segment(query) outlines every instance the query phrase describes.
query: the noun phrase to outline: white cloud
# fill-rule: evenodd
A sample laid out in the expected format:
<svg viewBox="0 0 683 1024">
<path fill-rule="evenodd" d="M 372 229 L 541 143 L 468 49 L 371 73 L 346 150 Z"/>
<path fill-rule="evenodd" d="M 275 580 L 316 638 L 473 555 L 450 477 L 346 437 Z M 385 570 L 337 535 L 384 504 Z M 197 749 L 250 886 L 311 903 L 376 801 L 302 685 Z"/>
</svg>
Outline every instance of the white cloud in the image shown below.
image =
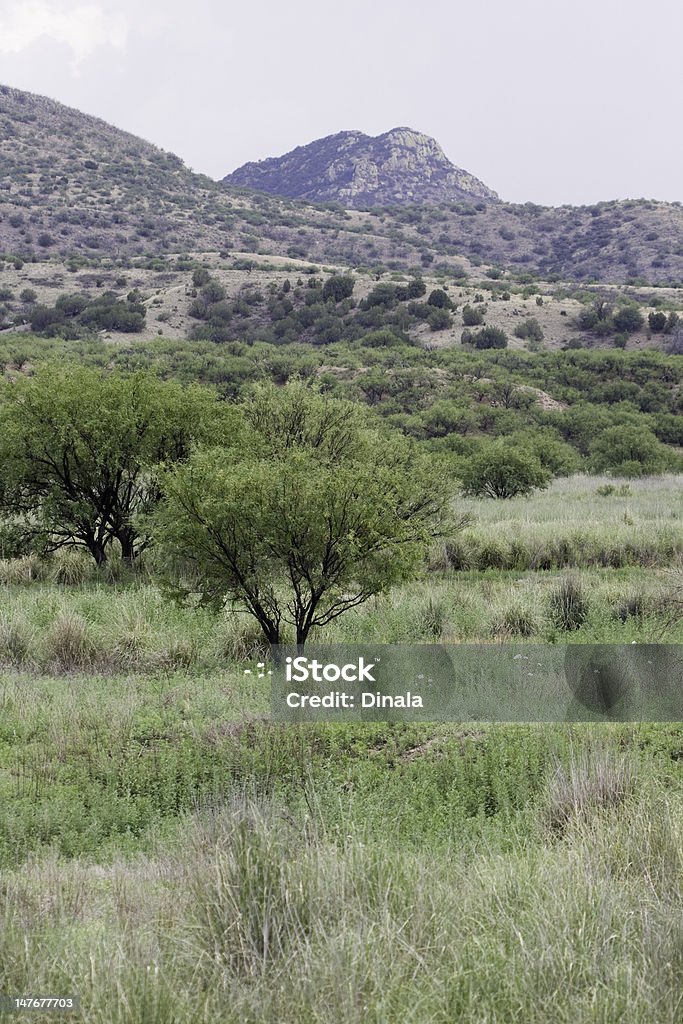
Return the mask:
<svg viewBox="0 0 683 1024">
<path fill-rule="evenodd" d="M 94 4 L 86 4 L 61 10 L 44 0 L 19 1 L 8 4 L 0 3 L 0 53 L 7 55 L 20 53 L 40 38 L 47 38 L 68 46 L 73 54 L 72 70 L 77 71 L 80 64 L 101 46 L 110 46 L 121 50 L 125 48 L 128 31 L 127 19 L 118 12 L 108 11 Z"/>
</svg>

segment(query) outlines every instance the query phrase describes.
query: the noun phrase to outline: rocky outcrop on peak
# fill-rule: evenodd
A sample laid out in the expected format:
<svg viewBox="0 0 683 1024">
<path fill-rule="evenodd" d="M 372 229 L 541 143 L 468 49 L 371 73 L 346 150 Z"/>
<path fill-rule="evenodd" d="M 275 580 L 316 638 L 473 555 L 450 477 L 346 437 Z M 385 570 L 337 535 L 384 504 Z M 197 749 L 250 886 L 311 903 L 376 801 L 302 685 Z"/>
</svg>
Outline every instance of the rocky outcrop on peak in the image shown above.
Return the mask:
<svg viewBox="0 0 683 1024">
<path fill-rule="evenodd" d="M 273 194 L 315 202 L 336 202 L 347 208 L 359 208 L 468 200 L 491 202 L 498 200 L 497 194 L 468 172 L 453 165 L 433 138 L 407 127 L 399 127 L 377 137 L 371 137 L 357 131 L 345 131 L 296 148 L 283 156 L 245 164 L 223 179 L 226 184 L 254 189 Z"/>
</svg>

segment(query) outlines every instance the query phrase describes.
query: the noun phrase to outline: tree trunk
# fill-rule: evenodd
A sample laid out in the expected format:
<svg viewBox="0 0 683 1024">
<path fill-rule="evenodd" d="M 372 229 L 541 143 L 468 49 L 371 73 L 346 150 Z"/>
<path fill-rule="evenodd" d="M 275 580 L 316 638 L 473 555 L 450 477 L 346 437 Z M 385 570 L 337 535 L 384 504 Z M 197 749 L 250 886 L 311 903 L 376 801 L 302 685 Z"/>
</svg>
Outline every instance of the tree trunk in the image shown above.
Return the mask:
<svg viewBox="0 0 683 1024">
<path fill-rule="evenodd" d="M 107 556 L 105 546 L 97 539 L 93 537 L 84 539 L 88 549 L 99 567 L 105 564 L 107 560 Z"/>
<path fill-rule="evenodd" d="M 136 537 L 135 532 L 131 529 L 124 529 L 118 534 L 118 538 L 121 548 L 123 562 L 130 568 L 133 568 L 137 557 L 137 553 L 135 549 L 135 545 Z"/>
</svg>

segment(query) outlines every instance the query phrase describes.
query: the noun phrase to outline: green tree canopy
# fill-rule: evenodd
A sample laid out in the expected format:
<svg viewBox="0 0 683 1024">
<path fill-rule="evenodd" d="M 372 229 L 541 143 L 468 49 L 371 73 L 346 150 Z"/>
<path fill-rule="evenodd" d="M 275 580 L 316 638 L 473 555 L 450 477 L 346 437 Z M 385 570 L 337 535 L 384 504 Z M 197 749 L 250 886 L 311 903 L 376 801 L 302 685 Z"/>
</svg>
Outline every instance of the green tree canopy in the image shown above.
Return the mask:
<svg viewBox="0 0 683 1024">
<path fill-rule="evenodd" d="M 32 377 L 5 383 L 0 392 L 0 471 L 3 480 L 2 501 L 4 512 L 26 517 L 27 527 L 49 550 L 66 545 L 85 545 L 99 565 L 105 562 L 112 541 L 119 541 L 124 559 L 133 560 L 145 545 L 134 522 L 137 514 L 149 511 L 159 497 L 158 481 L 152 469 L 160 462 L 181 459 L 188 454 L 192 441 L 217 437 L 219 424 L 226 428 L 229 414 L 208 389 L 163 382 L 148 374 L 121 375 L 72 365 L 44 366 Z"/>
<path fill-rule="evenodd" d="M 591 449 L 591 459 L 593 471 L 604 472 L 625 476 L 638 476 L 650 473 L 660 473 L 665 467 L 669 453 L 649 428 L 635 424 L 626 424 L 607 428 L 598 435 Z"/>
<path fill-rule="evenodd" d="M 336 303 L 351 296 L 353 292 L 355 284 L 354 278 L 350 275 L 331 275 L 325 282 L 322 292 L 322 296 L 325 301 L 331 299 Z"/>
<path fill-rule="evenodd" d="M 402 437 L 389 438 L 374 427 L 366 411 L 349 402 L 328 398 L 297 383 L 281 389 L 263 385 L 241 408 L 248 429 L 239 446 L 198 451 L 168 473 L 164 482 L 166 497 L 153 518 L 155 535 L 173 572 L 192 570 L 179 592 L 200 594 L 202 602 L 220 608 L 229 600 L 240 604 L 256 618 L 269 643 L 280 643 L 283 625 L 292 626 L 298 644 L 304 644 L 312 628 L 324 625 L 399 581 L 411 577 L 428 541 L 446 521 L 449 494 L 435 463 Z"/>
<path fill-rule="evenodd" d="M 462 471 L 463 492 L 471 496 L 504 499 L 531 493 L 533 490 L 547 487 L 551 478 L 551 472 L 543 466 L 535 454 L 499 439 L 492 442 L 484 443 L 481 447 L 466 463 Z"/>
</svg>

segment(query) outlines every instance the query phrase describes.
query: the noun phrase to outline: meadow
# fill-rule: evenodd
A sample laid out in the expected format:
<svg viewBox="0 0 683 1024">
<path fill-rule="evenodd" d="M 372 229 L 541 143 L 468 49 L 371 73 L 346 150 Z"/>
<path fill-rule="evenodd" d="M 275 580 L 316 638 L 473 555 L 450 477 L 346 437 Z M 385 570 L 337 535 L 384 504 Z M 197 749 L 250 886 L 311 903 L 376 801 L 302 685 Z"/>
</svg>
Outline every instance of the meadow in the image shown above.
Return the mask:
<svg viewBox="0 0 683 1024">
<path fill-rule="evenodd" d="M 268 678 L 258 673 L 269 652 L 244 614 L 175 606 L 157 587 L 152 559 L 133 576 L 115 563 L 100 571 L 76 553 L 62 552 L 44 561 L 32 555 L 0 561 L 0 992 L 80 995 L 83 1020 L 105 1024 L 212 1022 L 537 1022 L 655 1024 L 683 1021 L 683 791 L 683 729 L 676 723 L 513 725 L 483 723 L 279 725 L 270 720 Z M 681 642 L 681 476 L 630 480 L 577 477 L 556 481 L 534 500 L 463 501 L 476 518 L 467 531 L 434 546 L 420 580 L 394 589 L 320 631 L 315 640 L 410 642 Z M 558 619 L 554 597 L 569 581 L 584 595 L 585 615 L 579 625 Z"/>
</svg>

